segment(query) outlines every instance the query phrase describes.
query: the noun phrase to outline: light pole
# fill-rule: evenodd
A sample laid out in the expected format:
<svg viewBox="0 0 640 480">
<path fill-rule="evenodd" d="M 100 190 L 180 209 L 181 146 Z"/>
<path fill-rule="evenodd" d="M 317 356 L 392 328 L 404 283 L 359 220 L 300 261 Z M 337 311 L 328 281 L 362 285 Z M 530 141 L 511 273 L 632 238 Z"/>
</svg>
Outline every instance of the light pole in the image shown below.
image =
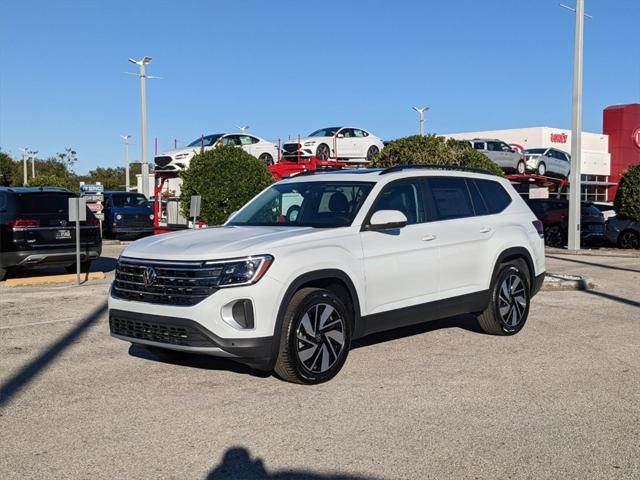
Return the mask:
<svg viewBox="0 0 640 480">
<path fill-rule="evenodd" d="M 31 162 L 32 178 L 35 178 L 35 158 L 38 152 L 39 151 L 29 151 Z"/>
<path fill-rule="evenodd" d="M 419 124 L 420 136 L 424 136 L 424 113 L 429 110 L 429 107 L 415 107 L 415 106 L 411 108 L 419 113 Z"/>
<path fill-rule="evenodd" d="M 145 72 L 145 66 L 153 61 L 151 57 L 145 56 L 141 60 L 137 60 L 130 58 L 127 60 L 139 66 L 139 73 L 133 75 L 137 75 L 140 79 L 141 111 L 141 162 L 142 192 L 145 197 L 149 198 L 149 168 L 147 148 L 147 114 L 146 91 L 146 79 L 149 78 L 151 79 L 160 77 L 147 76 Z"/>
<path fill-rule="evenodd" d="M 22 151 L 23 170 L 23 186 L 27 186 L 28 181 L 27 172 L 27 155 L 30 150 L 28 147 L 23 147 L 19 149 Z"/>
<path fill-rule="evenodd" d="M 569 199 L 568 249 L 577 251 L 581 249 L 580 240 L 581 227 L 580 223 L 581 209 L 581 145 L 582 123 L 582 103 L 583 57 L 584 9 L 584 0 L 576 0 L 575 10 L 560 3 L 561 6 L 575 12 L 576 16 L 573 75 L 572 114 L 571 168 L 569 182 L 570 186 Z"/>
<path fill-rule="evenodd" d="M 132 135 L 121 135 L 121 137 L 124 141 L 125 150 L 125 189 L 128 193 L 130 190 L 130 167 L 128 157 L 128 147 L 129 143 L 128 142 Z"/>
</svg>

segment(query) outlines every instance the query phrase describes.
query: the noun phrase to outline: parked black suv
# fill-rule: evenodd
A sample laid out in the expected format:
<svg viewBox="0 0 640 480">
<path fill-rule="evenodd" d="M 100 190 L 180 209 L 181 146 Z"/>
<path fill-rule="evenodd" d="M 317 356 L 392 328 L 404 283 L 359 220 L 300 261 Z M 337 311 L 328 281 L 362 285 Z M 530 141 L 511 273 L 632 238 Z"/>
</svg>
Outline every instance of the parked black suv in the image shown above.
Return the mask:
<svg viewBox="0 0 640 480">
<path fill-rule="evenodd" d="M 68 222 L 68 198 L 78 196 L 68 190 L 50 187 L 31 188 L 27 187 L 0 187 L 0 280 L 4 278 L 8 269 L 15 268 L 47 266 L 64 266 L 70 271 L 75 271 L 75 227 Z M 100 256 L 102 243 L 99 222 L 87 208 L 87 222 L 81 222 L 81 267 L 85 272 L 89 269 L 91 261 Z"/>
<path fill-rule="evenodd" d="M 569 207 L 567 199 L 549 199 L 532 199 L 526 200 L 529 206 L 538 219 L 543 223 L 545 239 L 545 244 L 549 246 L 558 247 L 566 246 L 568 234 L 568 217 Z M 585 245 L 600 246 L 604 243 L 605 237 L 605 222 L 603 214 L 595 206 L 588 202 L 581 202 L 581 243 Z"/>
</svg>

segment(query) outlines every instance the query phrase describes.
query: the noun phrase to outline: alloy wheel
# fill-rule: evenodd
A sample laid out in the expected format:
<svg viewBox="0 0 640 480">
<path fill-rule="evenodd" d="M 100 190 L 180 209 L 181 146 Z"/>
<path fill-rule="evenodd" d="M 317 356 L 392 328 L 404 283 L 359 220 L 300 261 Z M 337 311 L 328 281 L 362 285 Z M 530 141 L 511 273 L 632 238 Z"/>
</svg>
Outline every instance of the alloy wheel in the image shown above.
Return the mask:
<svg viewBox="0 0 640 480">
<path fill-rule="evenodd" d="M 544 176 L 546 172 L 546 166 L 544 163 L 540 163 L 538 166 L 538 173 L 540 176 Z"/>
<path fill-rule="evenodd" d="M 639 237 L 635 232 L 626 231 L 621 234 L 620 239 L 620 244 L 621 248 L 626 249 L 634 249 L 639 247 L 640 241 Z"/>
<path fill-rule="evenodd" d="M 334 307 L 325 303 L 319 303 L 310 307 L 301 318 L 296 329 L 296 351 L 299 361 L 306 370 L 315 374 L 327 372 L 339 359 L 345 347 L 345 336 L 346 326 L 345 321 Z"/>
<path fill-rule="evenodd" d="M 329 148 L 326 144 L 322 144 L 317 148 L 316 157 L 320 160 L 328 160 L 330 155 Z"/>
<path fill-rule="evenodd" d="M 520 174 L 524 174 L 525 172 L 525 163 L 522 161 L 520 161 L 517 165 L 517 173 Z"/>
<path fill-rule="evenodd" d="M 507 329 L 512 330 L 517 328 L 522 321 L 526 311 L 527 303 L 527 299 L 525 291 L 525 284 L 517 274 L 513 273 L 505 278 L 500 286 L 498 297 L 498 309 L 502 322 Z"/>
<path fill-rule="evenodd" d="M 366 157 L 367 161 L 370 161 L 373 157 L 374 156 L 379 153 L 379 149 L 375 146 L 370 146 L 367 152 L 367 156 Z"/>
</svg>

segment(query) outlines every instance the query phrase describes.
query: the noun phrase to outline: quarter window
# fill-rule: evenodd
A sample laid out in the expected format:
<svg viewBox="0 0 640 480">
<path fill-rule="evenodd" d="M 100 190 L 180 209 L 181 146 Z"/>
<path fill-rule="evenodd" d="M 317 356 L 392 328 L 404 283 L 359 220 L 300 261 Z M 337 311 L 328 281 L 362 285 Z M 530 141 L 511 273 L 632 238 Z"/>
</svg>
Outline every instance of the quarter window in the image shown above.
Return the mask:
<svg viewBox="0 0 640 480">
<path fill-rule="evenodd" d="M 435 177 L 427 179 L 430 189 L 438 219 L 443 220 L 470 217 L 474 215 L 474 211 L 469 192 L 464 178 L 446 177 Z"/>
<path fill-rule="evenodd" d="M 483 142 L 474 142 L 473 144 L 473 148 L 477 150 L 484 150 L 485 148 L 485 146 Z"/>
<path fill-rule="evenodd" d="M 510 196 L 500 184 L 494 181 L 488 180 L 474 180 L 474 181 L 481 193 L 489 213 L 492 214 L 498 213 L 504 210 L 512 201 Z"/>
<path fill-rule="evenodd" d="M 394 210 L 401 211 L 407 218 L 409 224 L 424 223 L 426 220 L 422 198 L 422 191 L 421 184 L 419 180 L 414 179 L 395 182 L 385 187 L 377 199 L 371 211 L 371 214 L 381 210 Z"/>
</svg>

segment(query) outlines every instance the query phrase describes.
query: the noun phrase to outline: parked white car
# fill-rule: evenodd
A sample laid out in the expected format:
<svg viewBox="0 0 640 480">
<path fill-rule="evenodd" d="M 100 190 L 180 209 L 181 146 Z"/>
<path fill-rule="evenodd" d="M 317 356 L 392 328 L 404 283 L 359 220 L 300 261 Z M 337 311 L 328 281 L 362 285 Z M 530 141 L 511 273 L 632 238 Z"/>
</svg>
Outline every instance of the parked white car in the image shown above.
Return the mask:
<svg viewBox="0 0 640 480">
<path fill-rule="evenodd" d="M 140 240 L 128 245 L 119 258 L 109 298 L 110 334 L 166 357 L 177 351 L 229 357 L 261 369 L 273 370 L 287 381 L 311 384 L 330 380 L 344 366 L 352 340 L 377 332 L 460 314 L 476 314 L 481 328 L 491 335 L 514 335 L 525 326 L 532 297 L 538 292 L 546 275 L 542 225 L 507 179 L 455 169 L 401 167 L 366 169 L 296 176 L 273 184 L 235 213 L 224 226 L 165 234 Z M 423 351 L 415 351 L 414 355 L 429 355 Z"/>
<path fill-rule="evenodd" d="M 361 162 L 368 161 L 384 147 L 382 140 L 369 132 L 359 128 L 351 127 L 327 127 L 315 131 L 308 136 L 300 139 L 284 143 L 282 147 L 282 158 L 293 160 L 299 156 L 305 158 L 314 156 L 320 160 L 341 160 L 355 162 Z"/>
<path fill-rule="evenodd" d="M 276 163 L 278 156 L 278 150 L 277 145 L 257 136 L 245 133 L 222 133 L 207 135 L 197 139 L 184 148 L 161 153 L 154 158 L 156 171 L 180 171 L 187 168 L 192 158 L 204 148 L 205 151 L 212 149 L 219 145 L 231 145 L 240 147 L 250 154 L 269 165 Z"/>
<path fill-rule="evenodd" d="M 543 176 L 551 176 L 563 178 L 568 178 L 571 167 L 571 158 L 569 154 L 560 150 L 553 148 L 531 148 L 524 151 L 527 171 L 533 172 Z"/>
<path fill-rule="evenodd" d="M 497 139 L 490 139 L 477 138 L 467 141 L 473 148 L 480 151 L 506 172 L 514 172 L 520 174 L 524 174 L 526 170 L 525 160 L 522 154 L 516 151 L 504 141 Z"/>
</svg>

